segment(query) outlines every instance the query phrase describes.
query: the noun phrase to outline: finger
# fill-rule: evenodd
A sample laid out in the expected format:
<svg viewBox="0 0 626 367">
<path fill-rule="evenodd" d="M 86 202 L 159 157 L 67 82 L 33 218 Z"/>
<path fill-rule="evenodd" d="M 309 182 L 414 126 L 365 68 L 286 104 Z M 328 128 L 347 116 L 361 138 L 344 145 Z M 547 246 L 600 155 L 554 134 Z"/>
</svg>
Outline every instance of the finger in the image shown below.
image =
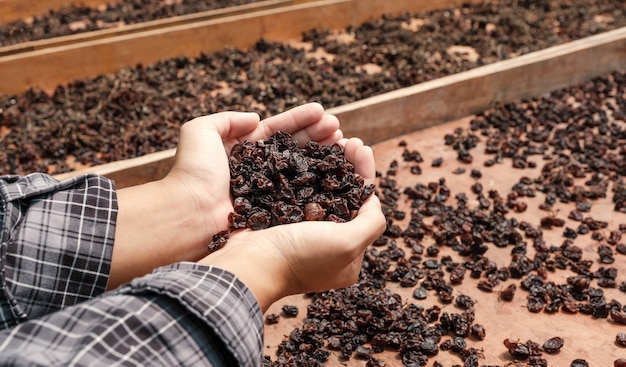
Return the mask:
<svg viewBox="0 0 626 367">
<path fill-rule="evenodd" d="M 372 195 L 365 201 L 359 210 L 356 217 L 349 221 L 338 225 L 345 238 L 362 238 L 364 241 L 350 241 L 357 245 L 353 250 L 355 256 L 375 241 L 378 237 L 384 233 L 386 226 L 386 220 L 381 208 L 380 201 L 376 195 Z"/>
<path fill-rule="evenodd" d="M 194 151 L 203 151 L 209 146 L 217 144 L 224 145 L 228 152 L 241 136 L 247 134 L 258 126 L 260 118 L 256 113 L 250 113 L 232 112 L 228 112 L 223 112 L 196 118 L 184 124 L 181 129 L 179 145 L 185 145 L 185 150 L 190 153 Z"/>
<path fill-rule="evenodd" d="M 309 103 L 292 109 L 262 121 L 258 128 L 245 138 L 249 140 L 254 141 L 262 139 L 266 139 L 276 132 L 281 131 L 291 134 L 295 140 L 299 141 L 302 145 L 311 140 L 318 141 L 324 140 L 327 141 L 337 137 L 337 131 L 339 127 L 339 121 L 335 116 L 324 114 L 324 109 L 320 104 L 314 103 Z"/>
<path fill-rule="evenodd" d="M 374 183 L 375 179 L 375 162 L 372 148 L 365 145 L 359 138 L 351 138 L 347 140 L 341 140 L 341 142 L 345 142 L 344 146 L 346 159 L 353 163 L 355 167 L 355 172 L 364 178 L 367 184 Z"/>
<path fill-rule="evenodd" d="M 222 112 L 198 118 L 197 120 L 207 125 L 207 127 L 215 129 L 223 139 L 236 139 L 249 133 L 259 126 L 260 118 L 258 114 L 251 112 L 247 113 L 241 112 L 229 112 Z"/>
<path fill-rule="evenodd" d="M 355 153 L 354 160 L 355 172 L 364 178 L 366 184 L 372 184 L 375 182 L 376 174 L 375 161 L 373 151 L 370 146 L 361 146 Z"/>
<path fill-rule="evenodd" d="M 346 141 L 345 142 L 344 146 L 344 150 L 346 158 L 347 159 L 351 162 L 355 163 L 355 158 L 357 150 L 361 147 L 365 145 L 364 144 L 361 139 L 357 138 L 351 138 Z"/>
<path fill-rule="evenodd" d="M 331 145 L 340 141 L 343 139 L 343 133 L 341 129 L 337 129 L 327 137 L 319 139 L 313 139 L 321 144 L 326 145 Z"/>
<path fill-rule="evenodd" d="M 319 120 L 305 127 L 293 132 L 292 135 L 296 141 L 300 142 L 303 144 L 311 140 L 319 142 L 323 140 L 329 140 L 328 137 L 334 134 L 338 131 L 340 124 L 336 116 L 332 115 L 324 114 Z"/>
<path fill-rule="evenodd" d="M 303 129 L 316 122 L 320 121 L 324 115 L 324 109 L 319 103 L 307 103 L 266 119 L 263 122 L 264 133 L 266 134 L 265 138 L 270 136 L 277 131 L 284 131 L 291 134 L 301 129 Z"/>
</svg>

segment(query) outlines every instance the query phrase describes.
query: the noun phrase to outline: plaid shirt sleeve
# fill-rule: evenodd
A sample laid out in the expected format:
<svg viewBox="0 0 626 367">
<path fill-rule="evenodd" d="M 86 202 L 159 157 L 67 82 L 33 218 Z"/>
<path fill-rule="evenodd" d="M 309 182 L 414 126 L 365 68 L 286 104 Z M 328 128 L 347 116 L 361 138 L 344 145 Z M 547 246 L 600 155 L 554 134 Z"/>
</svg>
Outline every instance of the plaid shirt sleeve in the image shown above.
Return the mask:
<svg viewBox="0 0 626 367">
<path fill-rule="evenodd" d="M 104 292 L 108 279 L 115 229 L 117 206 L 114 184 L 111 180 L 95 175 L 86 175 L 60 182 L 48 175 L 37 173 L 25 176 L 0 176 L 0 329 L 11 327 L 27 319 L 39 317 L 92 298 Z"/>
<path fill-rule="evenodd" d="M 252 293 L 233 275 L 220 269 L 191 263 L 180 263 L 158 269 L 152 274 L 136 279 L 113 292 L 103 293 L 108 279 L 117 211 L 115 190 L 112 182 L 100 176 L 88 175 L 61 182 L 41 173 L 27 176 L 0 176 L 0 240 L 0 330 L 0 366 L 33 365 L 60 366 L 88 365 L 215 366 L 259 366 L 261 362 L 263 331 L 262 313 Z"/>
<path fill-rule="evenodd" d="M 113 292 L 108 292 L 91 300 L 21 324 L 14 328 L 0 332 L 0 366 L 26 365 L 69 366 L 99 365 L 111 366 L 261 366 L 263 322 L 261 311 L 252 293 L 233 275 L 218 268 L 190 263 L 179 263 L 158 269 L 154 273 L 135 280 Z"/>
</svg>

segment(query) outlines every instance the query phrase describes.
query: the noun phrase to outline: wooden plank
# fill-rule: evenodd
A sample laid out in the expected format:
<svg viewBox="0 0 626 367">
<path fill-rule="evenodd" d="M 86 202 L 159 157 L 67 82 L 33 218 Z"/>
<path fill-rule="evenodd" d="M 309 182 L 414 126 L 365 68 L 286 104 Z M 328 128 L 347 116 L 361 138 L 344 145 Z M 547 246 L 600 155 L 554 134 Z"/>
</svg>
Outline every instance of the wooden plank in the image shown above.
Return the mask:
<svg viewBox="0 0 626 367">
<path fill-rule="evenodd" d="M 461 4 L 459 0 L 434 1 L 420 0 L 396 0 L 392 2 L 385 0 L 323 0 L 240 15 L 156 29 L 130 34 L 49 48 L 0 57 L 0 94 L 18 93 L 31 86 L 50 91 L 58 85 L 80 78 L 96 76 L 103 73 L 112 73 L 124 67 L 151 63 L 164 59 L 182 56 L 194 57 L 202 53 L 210 53 L 228 46 L 247 48 L 262 38 L 281 40 L 300 37 L 301 32 L 319 27 L 342 28 L 352 24 L 359 24 L 385 14 L 395 15 Z"/>
<path fill-rule="evenodd" d="M 122 0 L 0 0 L 0 23 L 21 20 L 28 17 L 42 15 L 47 13 L 51 10 L 57 10 L 70 5 L 82 5 L 92 7 L 96 7 L 103 4 L 120 2 Z"/>
<path fill-rule="evenodd" d="M 96 174 L 108 177 L 116 182 L 116 187 L 120 188 L 137 185 L 163 178 L 169 171 L 173 163 L 173 159 L 175 154 L 175 149 L 171 149 L 160 152 L 153 153 L 140 157 L 100 165 L 71 172 L 55 175 L 55 178 L 62 180 L 80 175 L 89 173 Z"/>
<path fill-rule="evenodd" d="M 133 24 L 112 28 L 74 34 L 66 36 L 20 43 L 3 47 L 0 47 L 0 57 L 49 48 L 64 46 L 81 43 L 118 36 L 120 36 L 179 25 L 183 25 L 195 22 L 252 12 L 280 7 L 298 3 L 310 2 L 315 0 L 268 0 L 242 5 L 178 16 Z"/>
<path fill-rule="evenodd" d="M 479 112 L 499 102 L 505 103 L 541 95 L 559 88 L 576 84 L 607 73 L 626 67 L 626 28 L 623 28 L 583 39 L 453 75 L 348 104 L 331 110 L 335 114 L 339 117 L 345 134 L 349 136 L 358 136 L 371 144 L 396 136 Z"/>
<path fill-rule="evenodd" d="M 515 58 L 373 97 L 327 110 L 339 118 L 344 135 L 361 137 L 367 144 L 374 144 L 390 138 L 440 124 L 482 111 L 499 102 L 510 102 L 540 95 L 565 86 L 576 84 L 621 68 L 626 67 L 626 28 L 616 30 Z M 173 152 L 161 156 L 162 161 L 147 156 L 124 162 L 117 162 L 115 166 L 105 165 L 104 172 L 96 167 L 59 176 L 64 177 L 91 171 L 103 172 L 107 175 L 115 175 L 119 188 L 137 183 L 137 176 L 148 181 L 152 179 L 144 173 L 143 165 L 158 166 L 160 174 L 168 171 Z M 123 174 L 116 172 L 117 167 L 123 167 Z"/>
</svg>

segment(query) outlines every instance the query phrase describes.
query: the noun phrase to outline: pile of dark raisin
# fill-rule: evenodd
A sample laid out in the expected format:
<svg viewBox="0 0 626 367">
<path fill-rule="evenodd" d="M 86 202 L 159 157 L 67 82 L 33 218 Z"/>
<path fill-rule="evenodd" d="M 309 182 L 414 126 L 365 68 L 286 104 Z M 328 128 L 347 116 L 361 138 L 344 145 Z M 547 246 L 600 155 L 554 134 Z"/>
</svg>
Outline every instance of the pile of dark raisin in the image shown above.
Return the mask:
<svg viewBox="0 0 626 367">
<path fill-rule="evenodd" d="M 366 367 L 387 366 L 376 354 L 384 351 L 397 353 L 404 366 L 442 365 L 435 359 L 443 350 L 458 355 L 462 366 L 483 366 L 483 351 L 469 346 L 467 340 L 483 340 L 487 332 L 474 315 L 475 302 L 454 287 L 469 280 L 485 293 L 485 302 L 492 293 L 501 301 L 510 302 L 516 297 L 525 297 L 528 312 L 561 313 L 622 325 L 626 323 L 626 304 L 607 297 L 606 289 L 618 289 L 626 293 L 626 282 L 618 280 L 618 268 L 610 265 L 624 260 L 626 224 L 608 222 L 594 218 L 594 203 L 601 198 L 610 198 L 616 204 L 623 201 L 623 182 L 626 172 L 626 72 L 616 72 L 583 84 L 555 91 L 549 95 L 515 104 L 500 105 L 475 117 L 467 130 L 457 130 L 445 136 L 444 143 L 459 152 L 456 160 L 469 169 L 453 173 L 459 175 L 468 171 L 474 182 L 467 192 L 452 193 L 445 178 L 430 182 L 420 182 L 422 155 L 403 141 L 399 142 L 400 158 L 391 162 L 386 173 L 379 172 L 377 190 L 387 221 L 387 229 L 366 252 L 358 283 L 351 287 L 313 294 L 302 327 L 296 329 L 278 346 L 276 358 L 266 357 L 264 366 L 322 366 L 334 352 L 340 360 L 354 358 L 367 360 Z M 504 346 L 513 360 L 535 367 L 547 366 L 549 356 L 565 348 L 563 336 L 557 335 L 542 344 L 505 339 Z M 478 146 L 485 147 L 485 170 L 509 164 L 520 177 L 507 193 L 502 193 L 503 187 L 485 189 L 480 183 L 482 172 L 470 158 Z M 526 199 L 541 196 L 545 199 L 538 205 L 546 214 L 532 222 L 517 219 L 516 214 L 527 210 Z M 501 265 L 489 258 L 491 247 L 510 248 L 510 263 Z M 578 238 L 593 242 L 597 249 L 597 259 L 586 259 Z M 388 290 L 389 283 L 412 289 L 416 303 Z M 549 231 L 560 231 L 563 238 L 562 243 L 550 244 L 543 235 Z M 399 174 L 417 177 L 414 183 L 402 187 L 396 178 Z M 549 275 L 561 271 L 573 272 L 564 282 L 553 281 Z M 572 212 L 554 212 L 556 201 L 572 205 Z M 421 307 L 420 301 L 435 297 L 441 306 Z M 611 336 L 619 347 L 626 345 L 626 336 L 621 333 Z M 571 367 L 589 366 L 588 362 L 581 358 L 571 361 Z M 524 175 L 523 169 L 540 167 L 533 175 Z M 453 305 L 458 312 L 446 311 L 444 305 Z M 621 205 L 615 205 L 616 215 L 623 215 Z M 615 366 L 624 366 L 624 359 L 615 359 Z M 566 223 L 579 223 L 578 228 L 567 228 Z M 451 249 L 457 255 L 454 260 L 449 254 Z M 443 169 L 441 164 L 427 169 Z"/>
<path fill-rule="evenodd" d="M 306 221 L 323 221 L 344 222 L 349 220 L 362 204 L 375 190 L 374 184 L 366 184 L 363 178 L 355 172 L 355 167 L 345 156 L 343 146 L 338 143 L 330 145 L 323 145 L 313 141 L 307 142 L 303 147 L 287 132 L 277 132 L 267 139 L 254 142 L 246 141 L 234 146 L 229 157 L 230 177 L 230 185 L 234 210 L 228 217 L 230 230 L 249 228 L 253 230 L 259 230 L 278 225 Z M 221 247 L 226 241 L 229 232 L 223 232 L 216 235 L 209 247 L 212 252 Z"/>
</svg>

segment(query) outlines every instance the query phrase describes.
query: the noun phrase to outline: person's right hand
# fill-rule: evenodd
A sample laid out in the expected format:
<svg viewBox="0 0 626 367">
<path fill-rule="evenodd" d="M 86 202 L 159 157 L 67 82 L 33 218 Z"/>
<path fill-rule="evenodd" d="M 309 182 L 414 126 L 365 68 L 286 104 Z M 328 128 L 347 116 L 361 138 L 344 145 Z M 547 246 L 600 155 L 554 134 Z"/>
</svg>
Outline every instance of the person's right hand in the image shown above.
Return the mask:
<svg viewBox="0 0 626 367">
<path fill-rule="evenodd" d="M 215 265 L 233 273 L 252 290 L 264 312 L 275 301 L 287 295 L 345 287 L 352 284 L 357 280 L 366 247 L 372 243 L 384 232 L 386 223 L 378 197 L 372 195 L 363 205 L 353 219 L 345 223 L 337 223 L 328 221 L 295 223 L 275 226 L 259 231 L 245 230 L 234 233 L 223 248 L 202 259 L 199 263 Z M 373 152 L 358 139 L 342 140 L 345 145 L 346 156 L 355 166 L 355 171 L 363 177 L 366 183 L 373 183 L 375 174 Z"/>
</svg>

